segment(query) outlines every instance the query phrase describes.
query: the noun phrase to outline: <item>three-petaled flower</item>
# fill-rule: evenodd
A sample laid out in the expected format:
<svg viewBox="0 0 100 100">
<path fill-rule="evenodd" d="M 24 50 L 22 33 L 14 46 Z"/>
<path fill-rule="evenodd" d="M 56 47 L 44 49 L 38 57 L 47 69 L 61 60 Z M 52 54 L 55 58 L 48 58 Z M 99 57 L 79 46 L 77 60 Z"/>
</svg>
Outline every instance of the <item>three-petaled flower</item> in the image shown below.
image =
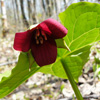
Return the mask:
<svg viewBox="0 0 100 100">
<path fill-rule="evenodd" d="M 46 20 L 37 25 L 36 27 L 31 29 L 24 32 L 22 32 L 16 33 L 14 43 L 14 49 L 20 51 L 24 52 L 28 52 L 31 49 L 32 54 L 35 60 L 39 66 L 42 66 L 50 64 L 54 62 L 55 62 L 57 55 L 57 48 L 56 44 L 55 39 L 63 38 L 67 33 L 67 29 L 62 25 L 60 23 L 53 19 L 50 18 Z"/>
</svg>

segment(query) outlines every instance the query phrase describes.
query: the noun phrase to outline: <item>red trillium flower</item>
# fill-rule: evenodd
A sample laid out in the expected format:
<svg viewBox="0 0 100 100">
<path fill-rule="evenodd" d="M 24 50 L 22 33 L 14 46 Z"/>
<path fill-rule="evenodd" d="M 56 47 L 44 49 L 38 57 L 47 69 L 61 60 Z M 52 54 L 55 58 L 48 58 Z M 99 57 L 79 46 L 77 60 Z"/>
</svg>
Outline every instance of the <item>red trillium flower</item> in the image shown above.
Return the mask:
<svg viewBox="0 0 100 100">
<path fill-rule="evenodd" d="M 57 48 L 56 44 L 55 39 L 63 38 L 67 33 L 67 29 L 62 25 L 60 23 L 53 19 L 50 18 L 46 20 L 37 25 L 36 27 L 31 29 L 24 32 L 20 32 L 15 34 L 14 47 L 14 49 L 20 51 L 24 52 L 28 52 L 29 50 L 30 48 L 32 53 L 32 54 L 35 60 L 39 66 L 42 66 L 50 64 L 55 62 L 57 55 Z"/>
</svg>

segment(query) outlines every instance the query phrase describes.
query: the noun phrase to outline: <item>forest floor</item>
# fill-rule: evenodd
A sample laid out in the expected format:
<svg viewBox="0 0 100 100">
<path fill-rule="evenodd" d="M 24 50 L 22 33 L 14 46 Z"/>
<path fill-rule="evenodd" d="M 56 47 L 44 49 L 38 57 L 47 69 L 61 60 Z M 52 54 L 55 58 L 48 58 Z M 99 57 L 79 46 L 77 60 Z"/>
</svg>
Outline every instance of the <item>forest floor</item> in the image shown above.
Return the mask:
<svg viewBox="0 0 100 100">
<path fill-rule="evenodd" d="M 0 100 L 77 100 L 73 97 L 75 96 L 70 84 L 68 80 L 59 78 L 55 76 L 53 76 L 49 74 L 45 74 L 38 72 L 31 77 L 25 82 L 22 84 L 11 93 L 7 96 L 1 99 Z M 83 97 L 84 97 L 84 100 L 100 100 L 100 82 L 97 77 L 95 79 L 93 75 L 94 75 L 92 68 L 92 61 L 89 61 L 86 65 L 85 69 L 79 79 L 79 83 L 77 84 L 81 92 Z M 13 34 L 9 34 L 9 36 L 7 36 L 7 38 L 2 39 L 0 36 L 0 73 L 3 73 L 8 70 L 12 70 L 16 64 L 17 59 L 19 54 L 19 52 L 14 50 L 13 48 L 13 44 L 14 36 Z"/>
</svg>

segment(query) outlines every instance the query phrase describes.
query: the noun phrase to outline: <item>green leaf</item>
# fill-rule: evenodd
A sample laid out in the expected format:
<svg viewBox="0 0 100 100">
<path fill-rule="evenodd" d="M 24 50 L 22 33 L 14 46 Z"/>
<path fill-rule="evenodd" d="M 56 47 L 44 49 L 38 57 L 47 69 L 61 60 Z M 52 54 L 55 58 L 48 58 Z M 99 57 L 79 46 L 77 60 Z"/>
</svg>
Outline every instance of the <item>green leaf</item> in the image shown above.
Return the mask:
<svg viewBox="0 0 100 100">
<path fill-rule="evenodd" d="M 100 40 L 100 31 L 99 33 L 100 27 L 100 5 L 96 3 L 82 2 L 78 2 L 80 3 L 75 3 L 68 7 L 68 9 L 67 9 L 63 12 L 59 14 L 59 17 L 63 25 L 68 29 L 68 33 L 66 37 L 65 38 L 66 43 L 69 47 L 71 51 L 72 50 L 78 49 L 90 44 L 99 40 Z"/>
<path fill-rule="evenodd" d="M 17 87 L 23 82 L 26 80 L 35 73 L 38 72 L 48 73 L 59 77 L 64 78 L 66 79 L 67 77 L 64 70 L 61 62 L 61 58 L 58 57 L 57 61 L 53 64 L 42 67 L 38 67 L 35 61 L 33 64 L 33 62 L 34 60 L 31 54 L 32 53 L 21 53 L 19 57 L 19 58 L 18 62 L 16 66 L 9 75 L 4 75 L 7 77 L 3 77 L 1 80 L 0 85 L 0 98 L 2 98 L 7 95 Z M 81 54 L 76 54 L 79 53 L 75 51 L 71 54 L 72 56 L 71 58 L 70 53 L 68 55 L 64 56 L 65 61 L 66 59 L 66 63 L 69 67 L 70 65 L 70 69 L 73 75 L 75 80 L 77 81 L 77 79 L 80 75 L 82 72 L 80 71 L 85 62 L 83 64 L 83 60 L 84 60 L 82 55 L 85 55 L 85 59 L 86 58 L 88 57 L 90 46 L 88 46 L 82 49 L 80 49 Z M 29 70 L 31 64 L 32 65 L 31 68 L 30 72 Z M 29 62 L 29 58 L 30 56 L 30 60 Z M 74 56 L 75 55 L 77 56 Z M 87 54 L 87 57 L 86 56 Z"/>
<path fill-rule="evenodd" d="M 90 47 L 92 46 L 87 46 L 83 48 L 78 50 L 79 51 L 76 51 L 69 53 L 65 55 L 60 58 L 58 58 L 56 62 L 53 64 L 42 67 L 37 71 L 42 72 L 46 74 L 48 73 L 59 77 L 62 78 L 67 79 L 67 77 L 61 62 L 61 59 L 64 58 L 66 62 L 67 66 L 65 67 L 69 66 L 70 69 L 73 76 L 76 81 L 78 81 L 78 77 L 82 74 L 82 69 L 84 64 L 87 62 L 89 53 L 90 53 Z"/>
<path fill-rule="evenodd" d="M 94 71 L 94 79 L 97 75 L 100 80 L 100 64 L 97 64 L 95 65 L 96 69 Z"/>
<path fill-rule="evenodd" d="M 23 82 L 26 80 L 36 72 L 39 68 L 35 62 L 34 63 L 31 67 L 31 71 L 29 71 L 29 63 L 28 54 L 26 53 L 21 53 L 19 57 L 19 60 L 16 66 L 12 71 L 11 76 L 9 73 L 9 76 L 5 77 L 2 78 L 0 84 L 0 98 L 2 98 L 8 94 L 21 84 Z M 33 60 L 34 62 L 34 59 Z"/>
<path fill-rule="evenodd" d="M 11 75 L 11 71 L 7 71 L 2 74 L 0 74 L 0 81 L 1 81 L 3 77 L 9 77 Z"/>
<path fill-rule="evenodd" d="M 68 50 L 69 52 L 70 50 L 67 45 L 64 39 L 56 39 L 55 42 L 56 40 L 57 48 L 63 48 Z"/>
<path fill-rule="evenodd" d="M 100 59 L 95 57 L 94 60 L 96 64 L 100 64 Z"/>
<path fill-rule="evenodd" d="M 100 40 L 99 28 L 99 24 L 100 22 L 98 21 L 100 12 L 99 14 L 100 5 L 95 3 L 81 2 L 80 3 L 76 3 L 71 5 L 68 9 L 59 15 L 61 21 L 64 26 L 68 29 L 68 33 L 66 37 L 64 38 L 69 47 L 71 51 L 72 52 L 70 52 L 63 50 L 58 50 L 58 57 L 62 57 L 58 59 L 62 59 L 65 55 L 65 59 L 66 63 L 68 63 L 66 67 L 68 66 L 70 69 L 73 76 L 75 80 L 81 75 L 83 66 L 87 62 L 89 53 L 91 45 L 90 47 L 89 45 L 99 40 Z M 63 78 L 67 78 L 67 77 L 64 71 L 62 64 L 61 65 L 60 60 L 57 60 L 59 61 L 54 64 L 53 64 L 49 67 L 50 66 L 45 66 L 38 70 L 44 73 L 49 73 L 57 76 Z M 97 15 L 98 13 L 98 16 Z"/>
<path fill-rule="evenodd" d="M 68 52 L 64 52 L 65 56 L 67 54 L 68 56 L 68 53 L 71 57 L 74 51 L 74 53 L 76 52 L 80 54 L 81 53 L 79 49 L 82 48 L 83 48 L 95 42 L 100 40 L 100 31 L 99 33 L 100 27 L 100 5 L 96 3 L 82 2 L 78 2 L 80 3 L 75 3 L 71 5 L 63 12 L 59 14 L 59 17 L 63 25 L 68 29 L 68 33 L 66 37 L 64 38 L 66 42 L 66 43 L 71 51 L 70 53 Z M 83 57 L 82 61 L 85 65 L 85 63 L 87 60 L 86 58 L 89 52 L 87 54 L 83 53 L 85 54 L 81 55 L 82 59 Z M 77 71 L 75 72 L 81 71 L 77 65 Z M 69 67 L 70 69 L 70 65 L 68 65 Z M 73 76 L 75 75 L 74 73 Z M 76 54 L 75 55 L 76 57 Z"/>
</svg>

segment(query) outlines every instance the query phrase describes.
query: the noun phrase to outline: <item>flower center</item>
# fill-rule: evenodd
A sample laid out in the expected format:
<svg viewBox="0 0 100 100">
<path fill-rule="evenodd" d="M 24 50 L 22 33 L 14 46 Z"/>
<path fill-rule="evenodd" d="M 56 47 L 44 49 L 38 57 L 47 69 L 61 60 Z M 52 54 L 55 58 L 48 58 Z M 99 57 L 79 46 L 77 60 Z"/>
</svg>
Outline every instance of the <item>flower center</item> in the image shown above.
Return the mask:
<svg viewBox="0 0 100 100">
<path fill-rule="evenodd" d="M 43 44 L 44 40 L 47 40 L 47 37 L 44 31 L 37 29 L 36 32 L 35 36 L 36 44 Z"/>
</svg>

